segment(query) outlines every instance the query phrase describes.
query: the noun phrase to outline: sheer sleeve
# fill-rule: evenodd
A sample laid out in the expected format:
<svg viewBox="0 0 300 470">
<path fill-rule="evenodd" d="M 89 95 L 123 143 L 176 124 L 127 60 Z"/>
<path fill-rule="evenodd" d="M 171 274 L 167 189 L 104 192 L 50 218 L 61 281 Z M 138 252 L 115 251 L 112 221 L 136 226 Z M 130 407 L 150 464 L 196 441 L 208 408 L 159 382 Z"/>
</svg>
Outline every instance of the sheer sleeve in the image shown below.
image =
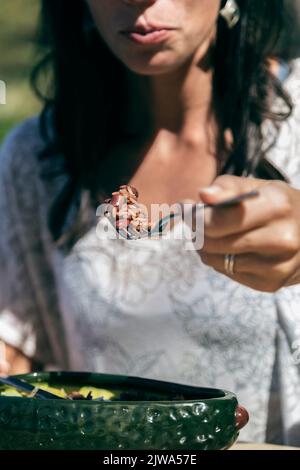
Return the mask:
<svg viewBox="0 0 300 470">
<path fill-rule="evenodd" d="M 283 86 L 290 96 L 293 106 L 293 110 L 291 116 L 280 124 L 279 129 L 279 136 L 275 127 L 267 121 L 263 129 L 266 139 L 267 147 L 270 145 L 270 150 L 267 154 L 268 160 L 283 172 L 288 178 L 292 187 L 296 189 L 300 189 L 300 135 L 299 131 L 300 125 L 300 58 L 291 62 L 291 72 L 287 78 L 283 81 Z M 280 112 L 282 106 L 282 102 L 278 102 L 278 107 Z M 275 145 L 271 145 L 275 141 Z"/>
<path fill-rule="evenodd" d="M 43 264 L 43 253 L 38 218 L 39 220 L 38 197 L 36 190 L 36 175 L 37 169 L 34 163 L 38 147 L 36 132 L 37 124 L 37 117 L 22 124 L 9 135 L 0 150 L 0 215 L 1 219 L 0 244 L 0 340 L 5 342 L 17 348 L 27 356 L 38 360 L 43 358 L 37 358 L 37 348 L 38 336 L 44 343 L 45 357 L 50 355 L 39 304 L 37 297 L 39 288 L 36 284 L 35 262 L 38 255 L 41 265 Z"/>
</svg>

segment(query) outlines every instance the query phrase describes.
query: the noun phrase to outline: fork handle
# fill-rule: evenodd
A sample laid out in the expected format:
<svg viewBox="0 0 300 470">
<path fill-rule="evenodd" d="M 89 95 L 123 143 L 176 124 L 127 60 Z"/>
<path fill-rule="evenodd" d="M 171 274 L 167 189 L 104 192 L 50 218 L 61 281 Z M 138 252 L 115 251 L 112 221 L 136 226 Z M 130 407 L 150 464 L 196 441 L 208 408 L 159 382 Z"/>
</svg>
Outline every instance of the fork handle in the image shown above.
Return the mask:
<svg viewBox="0 0 300 470">
<path fill-rule="evenodd" d="M 257 198 L 255 197 L 259 196 L 259 192 L 256 190 L 253 191 L 245 193 L 239 195 L 226 200 L 222 201 L 218 203 L 208 203 L 204 204 L 204 208 L 219 208 L 228 207 L 236 205 L 245 200 L 250 199 Z"/>
</svg>

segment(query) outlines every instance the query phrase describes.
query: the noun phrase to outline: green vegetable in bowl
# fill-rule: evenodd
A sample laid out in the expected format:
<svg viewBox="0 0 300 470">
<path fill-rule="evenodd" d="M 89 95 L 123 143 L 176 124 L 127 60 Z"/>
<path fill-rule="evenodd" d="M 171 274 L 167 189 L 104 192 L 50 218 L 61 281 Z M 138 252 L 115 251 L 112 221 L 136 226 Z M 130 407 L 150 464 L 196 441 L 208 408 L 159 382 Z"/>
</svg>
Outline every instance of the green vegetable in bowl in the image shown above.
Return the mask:
<svg viewBox="0 0 300 470">
<path fill-rule="evenodd" d="M 15 389 L 16 388 L 8 387 L 2 387 L 1 386 L 2 390 L 0 388 L 0 396 L 11 397 L 22 397 L 26 395 L 27 394 L 23 394 Z"/>
</svg>

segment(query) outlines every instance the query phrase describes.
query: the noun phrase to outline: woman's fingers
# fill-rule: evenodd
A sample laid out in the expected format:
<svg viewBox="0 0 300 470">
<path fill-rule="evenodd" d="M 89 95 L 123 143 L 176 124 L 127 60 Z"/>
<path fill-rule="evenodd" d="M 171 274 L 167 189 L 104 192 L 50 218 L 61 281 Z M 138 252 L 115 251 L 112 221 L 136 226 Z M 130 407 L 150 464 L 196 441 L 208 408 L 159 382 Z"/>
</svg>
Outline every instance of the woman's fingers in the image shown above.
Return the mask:
<svg viewBox="0 0 300 470">
<path fill-rule="evenodd" d="M 266 272 L 265 270 L 270 268 L 270 267 L 274 262 L 274 258 L 270 259 L 251 253 L 236 255 L 234 263 L 234 271 L 235 275 L 240 274 L 251 273 L 256 274 L 263 270 L 264 274 Z M 225 267 L 225 255 L 211 254 L 205 252 L 201 252 L 200 255 L 201 259 L 204 264 L 213 268 L 226 274 Z"/>
<path fill-rule="evenodd" d="M 0 341 L 0 376 L 5 376 L 9 374 L 10 369 L 10 365 L 6 359 L 6 346 L 4 342 L 2 341 Z"/>
<path fill-rule="evenodd" d="M 199 253 L 203 263 L 208 266 L 240 283 L 259 290 L 271 292 L 274 292 L 283 286 L 295 268 L 295 260 L 282 261 L 282 260 L 275 257 L 266 257 L 257 255 L 252 253 L 236 255 L 234 261 L 234 275 L 229 275 L 225 270 L 225 260 L 224 255 L 219 255 L 203 253 Z"/>
<path fill-rule="evenodd" d="M 0 377 L 2 376 L 4 377 L 8 375 L 10 371 L 10 364 L 6 361 L 4 361 L 0 360 Z"/>
<path fill-rule="evenodd" d="M 221 202 L 225 199 L 237 196 L 243 193 L 255 190 L 259 190 L 259 188 L 271 182 L 269 180 L 265 180 L 253 178 L 245 178 L 229 175 L 223 175 L 216 178 L 211 186 L 204 188 L 199 189 L 199 195 L 202 202 L 207 203 L 217 203 Z"/>
<path fill-rule="evenodd" d="M 204 252 L 214 254 L 223 254 L 230 253 L 234 254 L 249 253 L 255 253 L 267 255 L 276 255 L 280 254 L 282 259 L 288 258 L 298 253 L 300 244 L 299 235 L 299 230 L 297 224 L 290 221 L 286 221 L 274 222 L 266 226 L 261 227 L 257 229 L 237 234 L 226 236 L 218 239 L 205 236 L 204 243 L 202 250 Z"/>
<path fill-rule="evenodd" d="M 202 201 L 206 203 L 215 203 L 257 188 L 259 194 L 257 198 L 246 200 L 233 207 L 209 209 L 205 211 L 204 244 L 199 253 L 204 264 L 242 284 L 257 290 L 269 292 L 275 292 L 284 286 L 293 285 L 300 282 L 300 193 L 285 183 L 278 181 L 269 181 L 226 176 L 215 179 L 214 184 L 218 190 L 203 190 L 200 194 Z M 228 274 L 225 269 L 225 254 L 235 254 L 233 275 Z"/>
<path fill-rule="evenodd" d="M 269 184 L 259 189 L 259 196 L 253 199 L 246 200 L 237 205 L 232 207 L 222 208 L 207 209 L 205 215 L 205 231 L 206 235 L 212 238 L 218 238 L 251 230 L 267 224 L 271 221 L 277 219 L 281 219 L 289 215 L 291 208 L 289 200 L 286 192 L 276 190 L 274 185 Z"/>
<path fill-rule="evenodd" d="M 242 178 L 226 175 L 216 179 L 212 187 L 200 190 L 199 192 L 202 202 L 207 203 L 217 203 L 225 200 L 230 197 L 238 196 L 254 189 L 258 190 L 259 194 L 257 197 L 244 201 L 234 206 L 222 208 L 210 208 L 205 210 L 205 231 L 206 235 L 212 238 L 218 238 L 255 229 L 266 224 L 275 219 L 282 218 L 290 214 L 292 208 L 290 199 L 289 188 L 287 184 L 279 181 L 269 181 L 250 178 Z M 214 188 L 220 188 L 216 192 Z"/>
</svg>

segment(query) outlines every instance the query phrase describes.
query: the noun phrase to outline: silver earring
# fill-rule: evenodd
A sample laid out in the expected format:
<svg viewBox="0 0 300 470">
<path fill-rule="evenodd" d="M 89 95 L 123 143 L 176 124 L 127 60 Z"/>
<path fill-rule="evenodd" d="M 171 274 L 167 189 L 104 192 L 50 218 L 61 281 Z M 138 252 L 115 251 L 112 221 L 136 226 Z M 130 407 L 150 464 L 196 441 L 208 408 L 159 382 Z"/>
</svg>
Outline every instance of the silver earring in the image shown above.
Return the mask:
<svg viewBox="0 0 300 470">
<path fill-rule="evenodd" d="M 234 0 L 227 0 L 227 1 L 224 7 L 220 10 L 220 14 L 224 19 L 226 22 L 229 29 L 230 29 L 234 28 L 239 21 L 240 19 L 241 14 L 240 9 L 236 1 Z"/>
</svg>

